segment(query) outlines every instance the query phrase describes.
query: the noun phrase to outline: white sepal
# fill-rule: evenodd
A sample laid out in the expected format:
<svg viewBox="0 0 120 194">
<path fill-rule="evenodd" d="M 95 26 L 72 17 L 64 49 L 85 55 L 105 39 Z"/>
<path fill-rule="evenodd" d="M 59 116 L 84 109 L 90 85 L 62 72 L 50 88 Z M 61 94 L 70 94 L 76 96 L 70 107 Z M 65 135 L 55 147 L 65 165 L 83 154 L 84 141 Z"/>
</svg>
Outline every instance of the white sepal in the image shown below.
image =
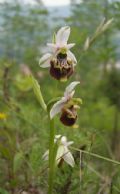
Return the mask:
<svg viewBox="0 0 120 194">
<path fill-rule="evenodd" d="M 57 113 L 58 115 L 59 111 L 60 113 L 65 104 L 67 100 L 65 97 L 62 97 L 61 100 L 54 104 L 51 110 L 50 111 L 50 116 L 51 120 Z"/>
<path fill-rule="evenodd" d="M 67 43 L 70 33 L 70 27 L 68 26 L 67 26 L 60 28 L 61 29 L 57 32 L 56 37 L 56 43 L 57 45 L 61 45 L 62 46 L 63 45 L 67 45 Z"/>
<path fill-rule="evenodd" d="M 79 83 L 80 85 L 80 82 L 79 81 L 75 81 L 71 83 L 66 87 L 64 94 L 64 96 L 69 96 L 74 89 Z"/>
<path fill-rule="evenodd" d="M 48 53 L 47 53 L 41 57 L 39 61 L 39 65 L 44 68 L 51 66 L 50 65 L 50 60 L 52 56 L 52 54 Z"/>
<path fill-rule="evenodd" d="M 61 144 L 58 148 L 56 157 L 57 165 L 59 163 L 62 158 L 64 154 L 64 146 L 62 145 Z"/>
<path fill-rule="evenodd" d="M 71 153 L 67 147 L 64 147 L 64 153 L 63 157 L 64 161 L 70 165 L 72 167 L 74 167 L 75 163 L 74 159 Z"/>
<path fill-rule="evenodd" d="M 53 43 L 47 43 L 47 46 L 53 49 L 56 49 L 57 47 L 57 45 Z"/>
<path fill-rule="evenodd" d="M 77 60 L 75 56 L 72 52 L 68 50 L 67 53 L 68 58 L 72 61 L 73 61 L 74 65 L 74 67 L 77 63 Z"/>
<path fill-rule="evenodd" d="M 70 49 L 75 46 L 75 43 L 69 43 L 71 44 L 67 44 L 66 48 L 69 50 Z"/>
</svg>

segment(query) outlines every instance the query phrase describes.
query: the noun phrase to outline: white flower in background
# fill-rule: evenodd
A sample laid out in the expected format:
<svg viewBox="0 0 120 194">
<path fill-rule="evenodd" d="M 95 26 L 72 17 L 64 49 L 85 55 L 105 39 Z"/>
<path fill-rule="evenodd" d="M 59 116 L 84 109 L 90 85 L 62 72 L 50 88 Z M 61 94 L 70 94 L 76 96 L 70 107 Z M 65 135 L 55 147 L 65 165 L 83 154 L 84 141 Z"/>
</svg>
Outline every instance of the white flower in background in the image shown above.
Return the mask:
<svg viewBox="0 0 120 194">
<path fill-rule="evenodd" d="M 74 90 L 77 85 L 81 83 L 79 81 L 75 81 L 73 82 L 68 86 L 67 86 L 65 90 L 64 95 L 59 101 L 54 104 L 50 112 L 50 118 L 53 119 L 53 118 L 56 114 L 61 113 L 61 115 L 60 119 L 63 124 L 69 126 L 73 126 L 76 121 L 77 117 L 77 111 L 75 111 L 79 108 L 78 104 L 82 102 L 80 101 L 82 100 L 78 99 L 75 101 L 73 98 L 73 96 L 75 92 L 75 90 Z"/>
<path fill-rule="evenodd" d="M 68 147 L 73 144 L 73 141 L 70 141 L 68 142 L 66 137 L 65 136 L 57 135 L 55 137 L 54 143 L 58 143 L 58 147 L 56 157 L 56 161 L 58 165 L 63 159 L 66 163 L 67 163 L 72 167 L 74 167 L 75 164 L 74 159 Z M 43 156 L 44 161 L 45 160 L 48 160 L 49 156 L 49 150 L 47 150 Z"/>
<path fill-rule="evenodd" d="M 47 53 L 41 58 L 39 62 L 41 67 L 45 68 L 49 67 L 50 68 L 50 72 L 51 76 L 58 80 L 65 81 L 72 75 L 74 71 L 74 67 L 77 63 L 77 61 L 74 55 L 70 50 L 75 44 L 74 43 L 68 44 L 67 43 L 70 33 L 70 27 L 68 26 L 67 26 L 60 28 L 60 29 L 55 36 L 55 38 L 54 43 L 48 43 L 47 46 L 51 48 L 51 53 Z"/>
</svg>

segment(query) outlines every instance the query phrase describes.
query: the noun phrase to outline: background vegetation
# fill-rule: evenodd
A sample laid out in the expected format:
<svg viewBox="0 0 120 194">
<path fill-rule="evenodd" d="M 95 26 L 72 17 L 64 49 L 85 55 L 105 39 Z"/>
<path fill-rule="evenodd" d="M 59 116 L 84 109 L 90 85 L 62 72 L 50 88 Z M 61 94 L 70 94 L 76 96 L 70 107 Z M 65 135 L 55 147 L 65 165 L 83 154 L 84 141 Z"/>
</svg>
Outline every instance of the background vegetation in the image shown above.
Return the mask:
<svg viewBox="0 0 120 194">
<path fill-rule="evenodd" d="M 84 0 L 83 3 L 71 0 L 70 13 L 67 17 L 59 17 L 55 11 L 53 20 L 51 16 L 52 12 L 44 6 L 44 2 L 39 1 L 33 6 L 29 5 L 25 5 L 17 1 L 13 1 L 0 3 L 0 194 L 44 194 L 47 190 L 47 164 L 43 161 L 42 156 L 48 147 L 49 127 L 47 122 L 47 117 L 42 110 L 34 96 L 29 80 L 29 75 L 33 74 L 40 83 L 42 92 L 46 102 L 53 97 L 53 91 L 55 96 L 60 96 L 65 87 L 62 83 L 56 83 L 49 75 L 48 71 L 40 68 L 38 65 L 38 59 L 46 49 L 46 42 L 50 41 L 50 37 L 52 37 L 52 33 L 62 25 L 70 25 L 72 32 L 70 38 L 70 42 L 75 42 L 76 46 L 73 50 L 78 60 L 78 63 L 75 71 L 75 75 L 68 81 L 70 82 L 75 79 L 80 80 L 81 84 L 80 90 L 77 90 L 76 95 L 83 99 L 83 104 L 80 110 L 77 124 L 80 126 L 77 129 L 64 127 L 57 119 L 56 126 L 59 134 L 66 135 L 69 139 L 74 141 L 74 147 L 89 151 L 116 160 L 120 161 L 120 30 L 120 1 L 95 0 Z M 76 163 L 76 167 L 72 169 L 64 163 L 58 170 L 55 180 L 54 194 L 58 193 L 63 194 L 116 194 L 120 193 L 120 166 L 88 155 L 82 154 L 72 149 Z M 93 35 L 98 25 L 104 17 L 107 19 L 114 18 L 112 25 L 104 34 L 100 36 L 87 52 L 81 55 L 86 38 Z"/>
</svg>

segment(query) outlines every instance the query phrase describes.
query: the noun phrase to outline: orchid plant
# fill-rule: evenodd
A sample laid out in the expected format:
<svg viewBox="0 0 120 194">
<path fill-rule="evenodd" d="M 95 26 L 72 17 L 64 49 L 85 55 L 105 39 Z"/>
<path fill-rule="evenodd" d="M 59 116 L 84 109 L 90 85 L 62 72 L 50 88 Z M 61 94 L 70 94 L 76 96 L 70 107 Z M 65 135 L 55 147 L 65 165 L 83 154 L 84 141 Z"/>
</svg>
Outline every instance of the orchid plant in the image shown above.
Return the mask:
<svg viewBox="0 0 120 194">
<path fill-rule="evenodd" d="M 34 92 L 42 107 L 45 111 L 47 111 L 50 124 L 50 131 L 49 150 L 47 150 L 43 156 L 44 159 L 49 161 L 49 174 L 48 183 L 49 187 L 48 190 L 48 194 L 52 194 L 53 188 L 53 183 L 55 172 L 56 164 L 59 165 L 64 161 L 72 167 L 74 167 L 75 163 L 74 159 L 71 152 L 70 153 L 69 146 L 74 143 L 72 141 L 68 142 L 66 137 L 61 135 L 57 135 L 54 133 L 56 133 L 54 125 L 54 121 L 55 117 L 59 112 L 60 114 L 60 122 L 64 125 L 70 127 L 74 127 L 78 116 L 77 113 L 77 109 L 79 109 L 82 101 L 80 98 L 74 98 L 75 88 L 76 86 L 80 84 L 80 82 L 78 81 L 74 81 L 67 86 L 64 93 L 63 97 L 59 98 L 59 100 L 50 100 L 46 106 L 46 104 L 42 96 L 41 90 L 39 85 L 36 80 L 32 77 L 32 81 Z M 54 42 L 52 43 L 48 43 L 47 46 L 51 48 L 51 52 L 46 54 L 40 58 L 39 63 L 42 68 L 49 68 L 50 75 L 57 80 L 62 81 L 67 81 L 74 71 L 74 68 L 77 63 L 75 56 L 70 50 L 75 44 L 74 43 L 68 44 L 68 39 L 70 35 L 70 29 L 69 25 L 64 27 L 60 28 L 56 34 L 54 36 Z"/>
<path fill-rule="evenodd" d="M 78 117 L 77 112 L 82 102 L 81 98 L 74 98 L 75 88 L 81 82 L 77 81 L 74 81 L 67 86 L 64 93 L 63 97 L 59 98 L 59 100 L 53 99 L 46 104 L 44 100 L 42 95 L 40 86 L 36 80 L 31 76 L 31 80 L 34 92 L 37 98 L 43 109 L 47 112 L 49 120 L 50 125 L 50 129 L 49 148 L 43 156 L 44 159 L 49 161 L 48 168 L 49 166 L 49 174 L 48 183 L 49 187 L 48 190 L 48 194 L 53 194 L 53 187 L 56 164 L 58 165 L 64 161 L 72 167 L 74 167 L 75 163 L 73 156 L 69 149 L 69 146 L 74 143 L 72 141 L 68 142 L 67 137 L 60 135 L 56 135 L 54 123 L 55 116 L 60 112 L 60 120 L 63 125 L 70 127 L 74 127 Z M 53 43 L 48 43 L 47 46 L 51 49 L 49 53 L 46 54 L 40 58 L 39 63 L 42 68 L 49 68 L 50 75 L 57 80 L 62 81 L 67 81 L 74 71 L 77 61 L 74 54 L 69 50 L 75 45 L 74 43 L 68 44 L 68 39 L 70 35 L 70 29 L 69 25 L 64 27 L 60 28 L 56 34 L 54 34 Z M 95 33 L 91 38 L 87 38 L 84 45 L 83 52 L 85 52 L 90 47 L 93 42 L 102 32 L 106 30 L 112 21 L 112 20 L 106 21 L 108 22 L 103 21 L 98 27 Z"/>
</svg>

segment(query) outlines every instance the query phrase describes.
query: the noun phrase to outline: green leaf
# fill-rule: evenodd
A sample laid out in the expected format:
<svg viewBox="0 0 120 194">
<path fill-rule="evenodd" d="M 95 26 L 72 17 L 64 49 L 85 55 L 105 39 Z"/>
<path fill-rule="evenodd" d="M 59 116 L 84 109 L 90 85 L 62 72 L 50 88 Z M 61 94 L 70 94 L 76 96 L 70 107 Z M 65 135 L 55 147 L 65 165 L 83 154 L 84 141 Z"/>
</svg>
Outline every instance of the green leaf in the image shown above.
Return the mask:
<svg viewBox="0 0 120 194">
<path fill-rule="evenodd" d="M 40 86 L 37 81 L 32 75 L 31 77 L 33 90 L 35 95 L 41 106 L 46 112 L 47 108 L 47 107 L 44 101 L 41 91 Z"/>
<path fill-rule="evenodd" d="M 23 152 L 17 152 L 14 157 L 13 166 L 14 173 L 16 173 L 21 167 L 24 161 L 24 156 Z"/>
<path fill-rule="evenodd" d="M 0 194 L 9 194 L 5 189 L 1 188 L 0 189 Z"/>
<path fill-rule="evenodd" d="M 14 147 L 15 141 L 15 139 L 13 135 L 8 132 L 8 131 L 3 129 L 3 131 L 1 128 L 0 132 L 0 136 L 6 139 L 6 140 L 9 144 L 9 147 Z"/>
<path fill-rule="evenodd" d="M 5 147 L 4 145 L 0 144 L 0 152 L 2 156 L 3 157 L 10 160 L 12 159 L 11 151 L 10 153 L 9 147 Z"/>
<path fill-rule="evenodd" d="M 4 129 L 2 130 L 1 128 L 0 133 L 0 137 L 5 141 L 0 141 L 0 152 L 4 158 L 6 158 L 10 160 L 12 160 L 13 156 L 12 157 L 13 153 L 13 150 L 15 150 L 15 139 L 13 135 L 11 133 Z"/>
</svg>

